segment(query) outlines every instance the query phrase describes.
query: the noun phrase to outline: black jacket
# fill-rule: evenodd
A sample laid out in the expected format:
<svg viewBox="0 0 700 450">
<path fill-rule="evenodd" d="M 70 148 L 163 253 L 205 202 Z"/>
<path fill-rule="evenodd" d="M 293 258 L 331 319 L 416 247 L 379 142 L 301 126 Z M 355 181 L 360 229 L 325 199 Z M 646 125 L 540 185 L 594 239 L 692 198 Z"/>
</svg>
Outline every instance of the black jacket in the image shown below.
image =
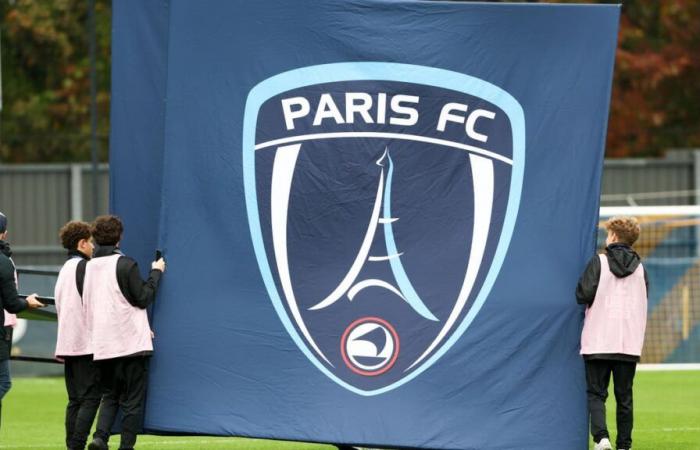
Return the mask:
<svg viewBox="0 0 700 450">
<path fill-rule="evenodd" d="M 122 255 L 117 262 L 117 280 L 121 292 L 131 305 L 143 309 L 147 308 L 154 300 L 162 272 L 156 269 L 151 270 L 147 280 L 142 280 L 136 261 L 129 257 L 122 254 L 116 246 L 101 246 L 94 252 L 94 258 L 97 258 L 117 254 Z M 83 284 L 79 282 L 79 286 Z"/>
<path fill-rule="evenodd" d="M 72 258 L 77 257 L 81 258 L 76 268 L 76 286 L 80 296 L 82 297 L 85 272 L 86 267 L 89 257 L 84 254 L 78 250 L 70 250 L 68 253 L 68 257 L 69 261 Z"/>
<path fill-rule="evenodd" d="M 641 262 L 639 255 L 628 245 L 621 243 L 614 243 L 605 248 L 605 252 L 610 270 L 617 278 L 623 278 L 628 276 L 635 272 Z M 576 288 L 576 293 L 577 303 L 586 305 L 589 307 L 593 304 L 597 291 L 600 278 L 601 268 L 600 260 L 598 255 L 594 255 L 588 263 L 583 273 L 580 278 Z M 608 359 L 628 361 L 638 361 L 639 357 L 631 355 L 613 354 L 599 354 L 597 355 L 585 355 L 586 359 Z M 649 287 L 648 276 L 645 267 L 644 270 L 644 278 L 648 298 Z"/>
<path fill-rule="evenodd" d="M 18 296 L 15 280 L 15 267 L 10 258 L 12 254 L 10 247 L 8 243 L 0 240 L 0 360 L 6 360 L 9 356 L 9 348 L 10 344 L 5 341 L 11 338 L 11 333 L 6 332 L 4 325 L 4 310 L 15 314 L 25 310 L 28 306 L 27 301 Z"/>
</svg>

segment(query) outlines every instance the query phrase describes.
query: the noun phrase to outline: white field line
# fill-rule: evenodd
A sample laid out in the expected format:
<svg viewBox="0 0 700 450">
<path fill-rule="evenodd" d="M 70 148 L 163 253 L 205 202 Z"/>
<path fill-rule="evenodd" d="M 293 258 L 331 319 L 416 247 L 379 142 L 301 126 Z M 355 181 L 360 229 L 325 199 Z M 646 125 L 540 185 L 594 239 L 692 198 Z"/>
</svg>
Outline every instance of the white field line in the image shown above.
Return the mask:
<svg viewBox="0 0 700 450">
<path fill-rule="evenodd" d="M 700 364 L 687 363 L 680 363 L 678 364 L 640 364 L 636 367 L 638 371 L 700 371 Z"/>
<path fill-rule="evenodd" d="M 700 431 L 700 427 L 672 427 L 650 428 L 643 428 L 639 429 L 635 426 L 633 429 L 633 434 L 640 433 L 668 433 L 681 432 L 696 431 Z M 616 428 L 614 427 L 609 427 L 609 431 L 617 432 Z"/>
<path fill-rule="evenodd" d="M 634 429 L 633 432 L 672 432 L 695 431 L 700 431 L 700 427 L 665 427 L 667 428 L 649 429 L 639 429 L 641 430 Z"/>
</svg>

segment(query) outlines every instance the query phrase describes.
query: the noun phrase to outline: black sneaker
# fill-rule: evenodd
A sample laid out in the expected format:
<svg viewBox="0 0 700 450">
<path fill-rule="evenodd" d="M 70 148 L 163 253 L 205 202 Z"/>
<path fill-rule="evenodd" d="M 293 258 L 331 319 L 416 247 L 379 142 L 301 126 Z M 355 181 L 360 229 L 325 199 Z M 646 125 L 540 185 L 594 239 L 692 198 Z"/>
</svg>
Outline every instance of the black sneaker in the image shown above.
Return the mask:
<svg viewBox="0 0 700 450">
<path fill-rule="evenodd" d="M 108 450 L 108 446 L 101 438 L 97 437 L 96 436 L 88 446 L 88 450 Z"/>
</svg>

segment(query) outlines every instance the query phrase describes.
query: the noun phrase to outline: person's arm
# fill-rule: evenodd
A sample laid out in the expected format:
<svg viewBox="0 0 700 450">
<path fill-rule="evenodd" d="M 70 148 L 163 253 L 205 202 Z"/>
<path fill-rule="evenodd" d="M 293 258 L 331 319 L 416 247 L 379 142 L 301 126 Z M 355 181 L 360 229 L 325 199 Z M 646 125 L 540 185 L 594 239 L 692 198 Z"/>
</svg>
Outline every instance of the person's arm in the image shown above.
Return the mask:
<svg viewBox="0 0 700 450">
<path fill-rule="evenodd" d="M 23 311 L 28 308 L 28 301 L 19 297 L 17 292 L 14 275 L 14 268 L 8 261 L 0 261 L 0 297 L 2 300 L 2 308 L 13 314 Z"/>
<path fill-rule="evenodd" d="M 586 268 L 580 278 L 576 288 L 576 293 L 577 303 L 580 304 L 592 305 L 596 294 L 600 277 L 600 272 L 601 268 L 598 254 L 594 256 L 587 265 Z"/>
<path fill-rule="evenodd" d="M 87 260 L 83 259 L 78 262 L 76 269 L 76 286 L 80 296 L 82 298 L 83 293 L 83 289 Z"/>
<path fill-rule="evenodd" d="M 117 265 L 117 276 L 119 285 L 123 295 L 132 306 L 144 309 L 148 307 L 155 299 L 157 289 L 162 272 L 156 268 L 151 270 L 147 280 L 142 280 L 136 261 L 128 257 L 124 256 L 119 258 Z"/>
<path fill-rule="evenodd" d="M 645 266 L 643 266 L 644 274 L 645 288 L 646 286 L 647 300 L 649 296 L 649 285 L 648 274 Z"/>
</svg>

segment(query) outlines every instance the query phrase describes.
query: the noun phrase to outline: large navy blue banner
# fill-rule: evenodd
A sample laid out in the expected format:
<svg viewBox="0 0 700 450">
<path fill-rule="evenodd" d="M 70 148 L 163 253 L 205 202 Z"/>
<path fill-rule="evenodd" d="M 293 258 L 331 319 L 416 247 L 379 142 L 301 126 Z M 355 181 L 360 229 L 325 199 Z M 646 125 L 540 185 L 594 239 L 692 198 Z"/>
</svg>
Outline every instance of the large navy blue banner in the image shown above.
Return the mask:
<svg viewBox="0 0 700 450">
<path fill-rule="evenodd" d="M 575 281 L 592 251 L 619 9 L 613 6 L 511 5 L 386 1 L 124 2 L 115 5 L 112 136 L 113 208 L 127 223 L 123 247 L 146 264 L 153 247 L 162 247 L 169 266 L 152 317 L 156 336 L 145 427 L 154 432 L 238 435 L 310 441 L 446 449 L 587 448 L 584 370 L 577 351 L 582 316 L 573 296 Z"/>
</svg>

